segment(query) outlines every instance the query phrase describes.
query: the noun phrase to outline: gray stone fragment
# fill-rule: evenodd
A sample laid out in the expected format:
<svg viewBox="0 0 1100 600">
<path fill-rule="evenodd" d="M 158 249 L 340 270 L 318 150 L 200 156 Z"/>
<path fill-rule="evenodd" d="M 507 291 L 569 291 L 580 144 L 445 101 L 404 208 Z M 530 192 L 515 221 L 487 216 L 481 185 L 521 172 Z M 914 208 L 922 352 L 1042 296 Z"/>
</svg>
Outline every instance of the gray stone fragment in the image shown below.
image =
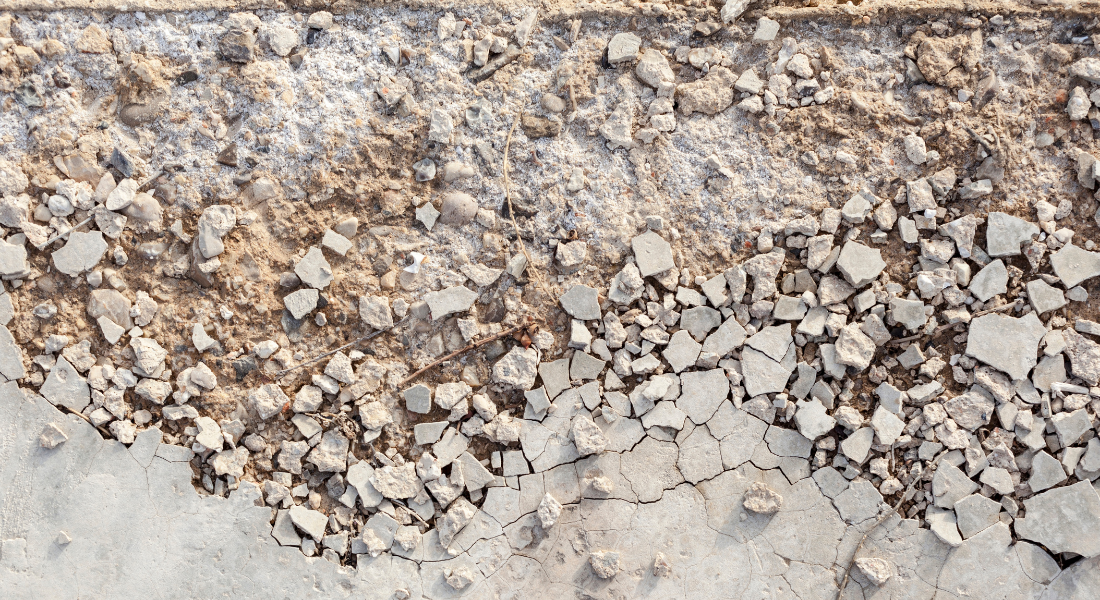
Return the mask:
<svg viewBox="0 0 1100 600">
<path fill-rule="evenodd" d="M 315 289 L 300 289 L 284 297 L 284 305 L 294 318 L 300 320 L 315 309 L 319 300 L 319 292 Z"/>
<path fill-rule="evenodd" d="M 919 300 L 912 300 L 900 298 L 890 298 L 890 316 L 894 321 L 910 330 L 916 330 L 924 326 L 928 320 L 928 315 L 925 309 L 925 304 Z"/>
<path fill-rule="evenodd" d="M 1032 491 L 1036 493 L 1046 490 L 1066 480 L 1067 476 L 1059 461 L 1043 450 L 1033 457 L 1030 476 L 1027 482 Z"/>
<path fill-rule="evenodd" d="M 1100 538 L 1094 534 L 1100 527 L 1100 495 L 1089 482 L 1083 481 L 1072 485 L 1048 491 L 1023 501 L 1027 517 L 1015 520 L 1014 529 L 1021 538 L 1037 542 L 1055 553 L 1070 552 L 1086 557 L 1100 556 Z"/>
<path fill-rule="evenodd" d="M 26 376 L 26 371 L 23 362 L 23 356 L 22 351 L 12 335 L 6 326 L 0 326 L 0 375 L 10 381 L 20 380 Z"/>
<path fill-rule="evenodd" d="M 939 230 L 941 234 L 950 237 L 954 240 L 960 256 L 963 258 L 970 258 L 973 250 L 973 242 L 977 227 L 981 220 L 970 213 L 964 216 L 940 226 Z"/>
<path fill-rule="evenodd" d="M 721 313 L 712 308 L 704 306 L 697 306 L 697 307 L 686 309 L 681 314 L 680 327 L 690 333 L 693 338 L 698 341 L 703 341 L 711 331 L 720 326 L 722 322 Z"/>
<path fill-rule="evenodd" d="M 699 356 L 702 345 L 695 341 L 686 330 L 681 330 L 673 334 L 662 354 L 672 367 L 674 372 L 679 373 L 686 368 L 694 365 Z"/>
<path fill-rule="evenodd" d="M 681 391 L 675 405 L 686 414 L 697 425 L 701 425 L 709 420 L 721 404 L 729 396 L 730 386 L 723 369 L 713 369 L 705 371 L 699 371 L 683 373 L 680 378 Z"/>
<path fill-rule="evenodd" d="M 569 374 L 571 379 L 584 381 L 597 379 L 606 364 L 606 361 L 597 358 L 585 352 L 575 352 L 571 361 Z"/>
<path fill-rule="evenodd" d="M 907 200 L 910 213 L 921 212 L 928 210 L 935 210 L 937 206 L 931 185 L 928 182 L 924 177 L 918 180 L 906 182 Z"/>
<path fill-rule="evenodd" d="M 621 557 L 619 552 L 602 550 L 589 553 L 588 563 L 597 577 L 604 580 L 614 578 L 622 569 Z"/>
<path fill-rule="evenodd" d="M 759 254 L 744 262 L 742 266 L 745 273 L 753 278 L 753 288 L 752 301 L 755 302 L 769 298 L 776 294 L 777 290 L 775 281 L 783 265 L 786 255 L 785 251 L 779 247 L 765 254 Z"/>
<path fill-rule="evenodd" d="M 836 426 L 836 419 L 828 415 L 824 406 L 819 400 L 815 399 L 811 401 L 799 401 L 795 418 L 796 424 L 800 433 L 808 439 L 815 440 L 831 431 Z"/>
<path fill-rule="evenodd" d="M 577 449 L 578 454 L 582 457 L 603 452 L 608 445 L 610 441 L 600 428 L 596 426 L 588 416 L 584 415 L 579 415 L 574 418 L 571 432 Z"/>
<path fill-rule="evenodd" d="M 281 388 L 274 384 L 265 384 L 259 388 L 250 392 L 248 396 L 249 402 L 262 420 L 267 420 L 279 413 L 290 400 L 282 390 Z"/>
<path fill-rule="evenodd" d="M 302 282 L 311 287 L 320 290 L 325 288 L 333 279 L 332 267 L 324 257 L 322 249 L 312 246 L 304 257 L 298 261 L 293 272 L 299 277 Z"/>
<path fill-rule="evenodd" d="M 1062 283 L 1067 289 L 1077 286 L 1083 282 L 1100 274 L 1100 253 L 1086 251 L 1072 244 L 1068 244 L 1050 256 L 1050 262 L 1055 274 L 1060 278 Z"/>
<path fill-rule="evenodd" d="M 51 369 L 49 374 L 39 391 L 48 401 L 55 405 L 61 405 L 79 414 L 89 403 L 91 390 L 85 378 L 80 375 L 64 356 L 59 356 Z"/>
<path fill-rule="evenodd" d="M 997 259 L 984 267 L 972 278 L 968 289 L 973 296 L 982 302 L 986 302 L 995 295 L 1007 293 L 1008 273 L 1002 260 Z"/>
<path fill-rule="evenodd" d="M 873 249 L 853 241 L 849 241 L 844 246 L 837 261 L 837 267 L 845 277 L 849 283 L 857 288 L 862 287 L 874 281 L 885 268 L 886 264 L 881 257 L 881 250 Z"/>
<path fill-rule="evenodd" d="M 1033 312 L 1020 318 L 1016 318 L 996 313 L 984 315 L 972 321 L 966 347 L 966 354 L 1006 373 L 1013 379 L 1024 379 L 1036 364 L 1039 343 L 1045 334 L 1046 329 Z"/>
<path fill-rule="evenodd" d="M 852 482 L 847 489 L 836 496 L 833 501 L 842 518 L 848 523 L 853 524 L 861 523 L 877 516 L 880 512 L 884 504 L 881 495 L 871 482 L 861 479 Z"/>
<path fill-rule="evenodd" d="M 292 522 L 297 528 L 309 535 L 316 541 L 320 541 L 323 537 L 328 524 L 328 519 L 323 513 L 300 506 L 294 506 L 289 509 L 289 515 Z"/>
<path fill-rule="evenodd" d="M 873 585 L 881 587 L 893 576 L 893 570 L 889 562 L 883 558 L 873 557 L 862 557 L 855 559 L 854 564 L 860 571 Z"/>
<path fill-rule="evenodd" d="M 870 427 L 865 427 L 855 431 L 840 443 L 841 452 L 849 459 L 859 464 L 863 463 L 867 457 L 874 440 L 875 430 Z"/>
<path fill-rule="evenodd" d="M 642 425 L 647 429 L 654 427 L 662 427 L 678 431 L 683 429 L 687 415 L 671 401 L 660 401 L 653 408 L 645 413 L 641 418 Z"/>
<path fill-rule="evenodd" d="M 1041 233 L 1037 225 L 999 211 L 988 214 L 986 231 L 987 247 L 987 254 L 994 258 L 1021 255 L 1021 244 L 1031 239 Z"/>
<path fill-rule="evenodd" d="M 107 244 L 101 231 L 86 232 L 75 231 L 69 234 L 69 239 L 64 247 L 52 254 L 53 266 L 61 272 L 74 277 L 85 271 L 91 270 L 97 265 L 107 249 Z M 6 259 L 0 267 L 0 274 L 5 274 L 8 268 Z"/>
<path fill-rule="evenodd" d="M 642 277 L 647 277 L 661 273 L 675 267 L 672 254 L 671 245 L 657 234 L 651 231 L 647 232 L 633 238 L 631 243 L 635 256 L 636 262 Z"/>
<path fill-rule="evenodd" d="M 703 344 L 702 352 L 712 353 L 720 357 L 724 357 L 737 348 L 741 347 L 747 337 L 747 331 L 732 317 L 728 319 L 706 338 Z"/>
<path fill-rule="evenodd" d="M 764 328 L 746 340 L 746 345 L 763 353 L 774 360 L 779 361 L 783 359 L 793 343 L 790 324 L 783 324 Z"/>
<path fill-rule="evenodd" d="M 1100 381 L 1100 345 L 1074 331 L 1066 329 L 1064 335 L 1066 344 L 1065 355 L 1069 358 L 1071 370 L 1074 376 L 1079 377 L 1091 385 L 1097 385 Z"/>
<path fill-rule="evenodd" d="M 386 329 L 392 327 L 394 323 L 389 298 L 384 296 L 368 296 L 359 297 L 359 313 L 363 322 L 374 329 Z"/>
<path fill-rule="evenodd" d="M 584 285 L 574 285 L 564 294 L 560 298 L 561 307 L 573 318 L 583 320 L 596 320 L 602 318 L 598 299 L 599 295 L 595 289 Z"/>
<path fill-rule="evenodd" d="M 414 437 L 416 445 L 425 445 L 432 444 L 439 440 L 443 432 L 450 423 L 446 421 L 441 422 L 427 423 L 419 423 L 414 426 Z"/>
<path fill-rule="evenodd" d="M 978 490 L 978 485 L 968 478 L 965 473 L 950 463 L 941 461 L 932 479 L 932 491 L 936 506 L 947 509 L 952 509 L 956 502 Z"/>
<path fill-rule="evenodd" d="M 793 347 L 789 349 L 787 354 L 782 361 L 774 360 L 764 353 L 752 348 L 747 347 L 742 350 L 742 368 L 744 376 L 744 383 L 746 391 L 750 397 L 765 394 L 782 392 L 786 388 L 786 384 L 796 365 Z"/>
<path fill-rule="evenodd" d="M 963 539 L 967 539 L 974 536 L 998 522 L 998 515 L 1001 510 L 1001 503 L 977 494 L 972 494 L 955 503 L 954 508 L 957 525 Z"/>
<path fill-rule="evenodd" d="M 845 221 L 855 224 L 859 224 L 863 223 L 873 210 L 872 200 L 874 199 L 873 195 L 865 192 L 857 192 L 841 207 L 841 214 Z"/>
<path fill-rule="evenodd" d="M 467 311 L 478 297 L 478 293 L 463 286 L 454 286 L 439 291 L 426 293 L 424 299 L 431 311 L 432 320 L 437 321 L 449 315 Z"/>
<path fill-rule="evenodd" d="M 762 482 L 754 482 L 745 493 L 742 503 L 745 508 L 753 513 L 762 514 L 775 514 L 781 509 L 783 501 L 782 496 Z"/>
<path fill-rule="evenodd" d="M 672 83 L 675 79 L 675 75 L 670 66 L 668 61 L 660 51 L 651 48 L 644 51 L 639 58 L 635 73 L 639 80 L 653 88 L 657 88 L 663 83 Z"/>
<path fill-rule="evenodd" d="M 864 334 L 857 323 L 851 323 L 842 329 L 837 339 L 834 350 L 836 362 L 853 367 L 861 371 L 869 366 L 876 352 L 876 345 L 868 336 Z"/>
<path fill-rule="evenodd" d="M 632 33 L 620 33 L 613 36 L 607 47 L 607 59 L 609 63 L 614 64 L 630 61 L 636 59 L 641 45 L 641 39 L 636 35 Z"/>
<path fill-rule="evenodd" d="M 1074 77 L 1078 77 L 1094 84 L 1100 84 L 1100 58 L 1092 57 L 1086 57 L 1078 60 L 1069 67 L 1069 74 Z"/>
<path fill-rule="evenodd" d="M 952 547 L 957 547 L 961 545 L 963 541 L 957 527 L 955 513 L 951 510 L 933 506 L 928 508 L 926 512 L 925 518 L 928 523 L 931 530 L 940 540 Z"/>
<path fill-rule="evenodd" d="M 494 381 L 508 385 L 517 389 L 528 390 L 533 386 L 537 375 L 538 359 L 538 352 L 533 348 L 524 348 L 516 346 L 493 366 L 493 375 Z"/>
</svg>

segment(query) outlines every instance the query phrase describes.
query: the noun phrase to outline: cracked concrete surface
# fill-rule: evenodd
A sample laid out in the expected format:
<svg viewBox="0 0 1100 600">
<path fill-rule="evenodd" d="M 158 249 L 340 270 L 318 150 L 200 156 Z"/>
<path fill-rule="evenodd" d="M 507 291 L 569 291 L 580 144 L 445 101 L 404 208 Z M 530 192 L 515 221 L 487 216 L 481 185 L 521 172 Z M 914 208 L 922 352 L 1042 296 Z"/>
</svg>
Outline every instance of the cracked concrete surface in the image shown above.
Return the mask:
<svg viewBox="0 0 1100 600">
<path fill-rule="evenodd" d="M 848 523 L 812 477 L 790 484 L 779 468 L 759 469 L 749 461 L 695 485 L 658 477 L 646 482 L 637 502 L 616 498 L 574 498 L 551 531 L 543 531 L 525 494 L 506 488 L 492 488 L 509 497 L 492 498 L 451 545 L 463 551 L 452 558 L 440 545 L 433 529 L 409 557 L 361 555 L 355 570 L 303 555 L 298 548 L 281 546 L 269 535 L 274 511 L 263 505 L 258 487 L 246 481 L 227 498 L 197 495 L 191 483 L 190 449 L 161 444 L 156 429 L 145 430 L 131 447 L 104 438 L 87 423 L 8 383 L 0 387 L 0 556 L 0 586 L 6 598 L 211 598 L 215 597 L 356 598 L 454 598 L 796 598 L 803 600 L 834 598 L 857 543 L 877 519 Z M 1100 585 L 1100 558 L 1078 561 L 1063 572 L 1042 548 L 1026 542 L 1011 543 L 1009 527 L 999 522 L 953 549 L 914 521 L 893 516 L 872 530 L 859 556 L 885 558 L 893 574 L 882 586 L 875 586 L 856 568 L 842 599 L 994 599 L 1084 600 L 1096 598 Z M 783 496 L 783 507 L 774 515 L 753 514 L 741 507 L 745 490 L 759 480 Z M 621 554 L 622 573 L 612 579 L 599 579 L 588 563 L 589 552 L 612 548 Z M 574 465 L 582 473 L 598 462 L 605 474 L 618 472 L 614 464 L 646 446 L 644 442 L 631 452 L 590 457 Z M 38 435 L 49 422 L 59 425 L 69 439 L 53 450 L 40 446 Z M 446 573 L 467 567 L 474 581 L 461 591 L 445 583 Z M 738 430 L 723 439 L 736 444 L 756 444 L 760 437 Z M 653 574 L 657 552 L 672 567 L 664 577 Z"/>
</svg>

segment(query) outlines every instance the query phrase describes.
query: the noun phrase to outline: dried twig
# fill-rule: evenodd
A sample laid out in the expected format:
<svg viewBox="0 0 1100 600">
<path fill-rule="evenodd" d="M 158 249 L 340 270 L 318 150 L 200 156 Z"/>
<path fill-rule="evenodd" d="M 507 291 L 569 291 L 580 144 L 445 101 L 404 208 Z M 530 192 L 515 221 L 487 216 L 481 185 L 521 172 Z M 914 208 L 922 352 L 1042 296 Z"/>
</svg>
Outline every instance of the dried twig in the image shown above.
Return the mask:
<svg viewBox="0 0 1100 600">
<path fill-rule="evenodd" d="M 94 215 L 92 215 L 63 232 L 56 234 L 41 245 L 35 247 L 40 251 L 41 251 L 52 243 L 93 220 Z"/>
<path fill-rule="evenodd" d="M 853 551 L 852 558 L 845 570 L 845 575 L 837 595 L 837 600 L 841 598 L 850 578 L 851 570 L 854 565 L 859 552 L 871 533 L 892 515 L 897 513 L 902 504 L 912 498 L 915 492 L 916 485 L 923 479 L 924 473 L 922 472 L 921 476 L 914 478 L 900 498 L 890 511 L 883 512 L 872 526 L 866 531 Z M 936 466 L 942 457 L 947 454 L 946 450 L 930 462 L 929 468 Z"/>
<path fill-rule="evenodd" d="M 980 311 L 971 316 L 972 319 L 988 314 L 1008 310 L 1020 304 L 1020 299 L 1013 302 L 1002 306 Z M 930 334 L 917 334 L 908 337 L 891 340 L 886 344 L 895 345 L 919 339 Z M 950 323 L 944 325 L 938 326 L 931 335 L 935 335 L 940 333 L 957 324 L 955 323 Z"/>
<path fill-rule="evenodd" d="M 403 387 L 408 383 L 427 371 L 444 362 L 454 358 L 468 351 L 472 350 L 496 340 L 509 336 L 527 327 L 531 322 L 531 317 L 527 317 L 524 323 L 479 341 L 471 343 L 464 347 L 438 359 L 432 362 L 413 373 L 400 382 L 399 387 Z"/>
<path fill-rule="evenodd" d="M 514 130 L 523 117 L 522 108 L 514 121 L 508 133 L 504 150 L 503 164 L 502 168 L 504 189 L 510 217 L 522 252 L 533 277 L 538 285 L 549 298 L 551 295 L 535 267 L 530 255 L 527 250 L 517 223 L 510 193 L 509 164 L 510 146 Z"/>
<path fill-rule="evenodd" d="M 387 328 L 370 333 L 328 352 L 322 354 L 314 358 L 294 366 L 276 372 L 276 377 L 280 377 L 297 369 L 314 363 L 336 353 L 365 341 L 369 340 L 406 323 L 408 319 L 407 317 Z"/>
</svg>

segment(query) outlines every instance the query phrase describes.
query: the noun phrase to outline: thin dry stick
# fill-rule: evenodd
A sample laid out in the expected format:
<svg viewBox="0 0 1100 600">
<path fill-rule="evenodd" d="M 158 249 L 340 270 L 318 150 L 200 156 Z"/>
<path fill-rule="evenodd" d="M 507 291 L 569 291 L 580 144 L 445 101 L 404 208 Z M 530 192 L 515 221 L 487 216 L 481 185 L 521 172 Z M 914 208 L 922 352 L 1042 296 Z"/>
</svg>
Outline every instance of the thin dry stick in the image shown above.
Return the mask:
<svg viewBox="0 0 1100 600">
<path fill-rule="evenodd" d="M 512 222 L 522 252 L 533 275 L 536 282 L 546 295 L 550 297 L 551 295 L 542 280 L 541 276 L 535 268 L 532 260 L 524 244 L 516 219 L 510 192 L 509 165 L 510 146 L 514 130 L 524 115 L 522 108 L 513 123 L 507 135 L 503 161 L 503 174 L 504 188 L 508 205 L 510 218 Z"/>
<path fill-rule="evenodd" d="M 65 231 L 57 234 L 50 238 L 40 246 L 35 247 L 40 251 L 47 247 L 50 244 L 93 220 L 94 215 L 88 217 Z"/>
<path fill-rule="evenodd" d="M 471 343 L 464 347 L 438 359 L 429 364 L 410 375 L 401 382 L 399 387 L 403 387 L 409 382 L 416 378 L 425 372 L 444 362 L 464 353 L 496 340 L 513 334 L 528 326 L 530 322 L 530 316 L 528 320 L 523 324 L 514 327 L 479 341 Z"/>
<path fill-rule="evenodd" d="M 1020 299 L 1013 302 L 999 307 L 976 312 L 971 318 L 975 318 L 996 312 L 1000 312 L 1011 309 L 1021 303 Z M 919 339 L 927 334 L 918 334 L 890 341 L 888 344 L 895 345 Z M 940 333 L 955 325 L 954 323 L 938 326 L 934 331 L 932 335 Z"/>
<path fill-rule="evenodd" d="M 878 519 L 864 534 L 855 548 L 850 562 L 845 571 L 845 575 L 842 583 L 838 591 L 837 600 L 840 600 L 849 581 L 851 570 L 854 565 L 859 552 L 870 534 L 888 518 L 892 515 L 896 514 L 901 505 L 906 501 L 912 498 L 915 491 L 915 487 L 923 478 L 923 474 L 919 477 L 915 477 L 897 503 L 893 506 L 891 511 L 884 512 Z M 942 457 L 948 453 L 945 450 L 930 463 L 930 467 L 936 466 Z"/>
<path fill-rule="evenodd" d="M 343 350 L 373 338 L 406 323 L 408 319 L 406 318 L 396 323 L 390 327 L 370 333 L 328 352 L 322 354 L 312 359 L 289 368 L 276 372 L 276 377 L 281 377 L 288 373 L 316 362 Z"/>
</svg>

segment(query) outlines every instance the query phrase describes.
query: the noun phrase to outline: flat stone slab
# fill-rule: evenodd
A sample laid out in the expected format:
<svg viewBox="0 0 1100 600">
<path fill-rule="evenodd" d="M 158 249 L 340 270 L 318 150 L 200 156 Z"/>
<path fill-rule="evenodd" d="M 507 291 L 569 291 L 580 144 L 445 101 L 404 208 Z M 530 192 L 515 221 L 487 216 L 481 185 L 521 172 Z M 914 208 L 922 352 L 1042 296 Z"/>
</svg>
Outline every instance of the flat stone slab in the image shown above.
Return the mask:
<svg viewBox="0 0 1100 600">
<path fill-rule="evenodd" d="M 862 287 L 874 281 L 885 268 L 887 263 L 881 258 L 881 250 L 871 248 L 854 241 L 850 241 L 845 244 L 840 253 L 836 266 L 851 285 L 857 288 Z"/>
<path fill-rule="evenodd" d="M 61 272 L 71 276 L 76 276 L 95 267 L 107 250 L 107 244 L 101 231 L 85 232 L 74 231 L 70 234 L 69 239 L 63 248 L 53 253 L 52 260 L 55 267 Z"/>
<path fill-rule="evenodd" d="M 631 243 L 635 256 L 635 260 L 640 271 L 642 277 L 648 277 L 666 271 L 675 267 L 671 245 L 655 232 L 649 231 L 632 239 Z"/>
<path fill-rule="evenodd" d="M 999 258 L 985 266 L 972 278 L 968 289 L 979 301 L 986 302 L 995 295 L 1007 293 L 1008 273 L 1004 264 Z"/>
<path fill-rule="evenodd" d="M 1039 226 L 1002 212 L 994 212 L 988 214 L 986 234 L 988 256 L 995 258 L 1020 255 L 1022 253 L 1021 244 L 1040 234 Z"/>
<path fill-rule="evenodd" d="M 583 320 L 595 320 L 601 317 L 598 292 L 593 288 L 583 285 L 574 285 L 564 294 L 559 299 L 563 309 L 573 318 Z"/>
<path fill-rule="evenodd" d="M 1050 256 L 1050 262 L 1055 274 L 1062 280 L 1062 284 L 1068 289 L 1076 286 L 1083 282 L 1100 274 L 1100 253 L 1089 252 L 1072 244 L 1068 244 Z"/>
<path fill-rule="evenodd" d="M 303 283 L 318 290 L 323 289 L 333 280 L 333 269 L 325 258 L 322 250 L 315 246 L 310 248 L 306 255 L 298 262 L 294 269 L 294 273 L 298 276 Z"/>
<path fill-rule="evenodd" d="M 439 291 L 426 293 L 423 298 L 428 304 L 433 320 L 438 320 L 450 315 L 467 311 L 478 297 L 478 293 L 463 286 L 454 286 Z"/>
<path fill-rule="evenodd" d="M 1046 328 L 1033 312 L 1021 318 L 1016 318 L 997 313 L 984 315 L 974 320 L 971 324 L 966 349 L 966 354 L 1002 371 L 1015 380 L 1024 379 L 1036 364 L 1039 343 L 1046 333 Z"/>
<path fill-rule="evenodd" d="M 1083 481 L 1072 485 L 1045 492 L 1023 501 L 1026 511 L 1025 518 L 1017 519 L 1014 525 L 1016 533 L 1023 538 L 1037 542 L 1055 552 L 1072 552 L 1085 557 L 1100 556 L 1100 538 L 1095 533 L 1100 530 L 1100 497 L 1089 481 Z"/>
</svg>

